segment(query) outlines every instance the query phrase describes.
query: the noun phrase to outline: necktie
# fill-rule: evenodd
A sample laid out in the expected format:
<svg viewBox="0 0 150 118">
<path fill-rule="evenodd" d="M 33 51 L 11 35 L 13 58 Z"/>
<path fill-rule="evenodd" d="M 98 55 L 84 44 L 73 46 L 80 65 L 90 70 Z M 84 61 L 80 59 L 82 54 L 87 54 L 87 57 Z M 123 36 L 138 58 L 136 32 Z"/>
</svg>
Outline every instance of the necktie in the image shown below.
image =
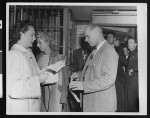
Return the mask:
<svg viewBox="0 0 150 118">
<path fill-rule="evenodd" d="M 87 69 L 93 58 L 96 51 L 96 50 L 97 49 L 93 50 L 91 55 L 90 56 L 89 61 L 85 69 L 85 71 L 83 75 L 83 77 Z M 84 78 L 83 79 L 84 81 Z"/>
<path fill-rule="evenodd" d="M 90 63 L 93 58 L 96 51 L 96 50 L 97 49 L 93 50 L 91 56 L 90 54 L 90 59 L 89 61 Z"/>
</svg>

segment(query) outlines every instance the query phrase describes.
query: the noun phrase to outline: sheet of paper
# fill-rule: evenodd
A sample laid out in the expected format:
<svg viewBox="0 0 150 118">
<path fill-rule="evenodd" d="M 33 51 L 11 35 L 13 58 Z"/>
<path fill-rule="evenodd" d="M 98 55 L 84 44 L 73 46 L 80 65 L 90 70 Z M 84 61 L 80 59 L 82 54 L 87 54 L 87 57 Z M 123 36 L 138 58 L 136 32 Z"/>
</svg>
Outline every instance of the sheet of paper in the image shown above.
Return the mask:
<svg viewBox="0 0 150 118">
<path fill-rule="evenodd" d="M 70 89 L 69 90 L 77 102 L 80 103 L 80 100 L 76 94 Z"/>
<path fill-rule="evenodd" d="M 46 71 L 47 69 L 51 69 L 57 72 L 65 66 L 66 58 L 65 56 L 65 59 L 57 62 L 46 67 L 41 70 L 42 71 Z"/>
</svg>

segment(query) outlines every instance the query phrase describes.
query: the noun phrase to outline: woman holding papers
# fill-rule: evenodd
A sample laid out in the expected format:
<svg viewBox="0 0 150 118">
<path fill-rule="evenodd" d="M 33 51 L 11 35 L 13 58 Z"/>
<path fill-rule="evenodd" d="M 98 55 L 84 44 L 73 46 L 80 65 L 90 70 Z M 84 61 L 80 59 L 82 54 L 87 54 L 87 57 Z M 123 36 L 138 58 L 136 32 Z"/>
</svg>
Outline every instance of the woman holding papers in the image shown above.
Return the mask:
<svg viewBox="0 0 150 118">
<path fill-rule="evenodd" d="M 36 112 L 40 111 L 40 98 L 41 96 L 40 83 L 43 83 L 48 77 L 48 75 L 45 71 L 41 72 L 37 64 L 34 56 L 30 48 L 35 39 L 35 30 L 32 24 L 32 23 L 26 21 L 22 21 L 13 26 L 12 35 L 10 35 L 10 50 L 7 54 L 7 103 L 7 111 L 10 112 Z"/>
<path fill-rule="evenodd" d="M 64 77 L 62 73 L 63 69 L 61 69 L 61 70 L 55 73 L 54 71 L 53 75 L 55 75 L 49 80 L 51 81 L 46 82 L 43 84 L 42 85 L 42 96 L 41 103 L 42 101 L 41 110 L 43 112 L 61 112 L 62 110 L 62 104 L 67 102 L 66 101 L 64 98 L 65 95 L 64 94 L 66 90 L 63 89 L 65 89 L 63 85 L 64 82 L 63 77 Z M 40 48 L 41 52 L 37 57 L 37 62 L 39 66 L 40 69 L 42 69 L 50 65 L 50 67 L 53 63 L 55 65 L 56 63 L 64 59 L 64 56 L 57 53 L 53 51 L 54 44 L 54 40 L 52 36 L 45 32 L 38 32 L 37 35 L 37 46 Z"/>
</svg>

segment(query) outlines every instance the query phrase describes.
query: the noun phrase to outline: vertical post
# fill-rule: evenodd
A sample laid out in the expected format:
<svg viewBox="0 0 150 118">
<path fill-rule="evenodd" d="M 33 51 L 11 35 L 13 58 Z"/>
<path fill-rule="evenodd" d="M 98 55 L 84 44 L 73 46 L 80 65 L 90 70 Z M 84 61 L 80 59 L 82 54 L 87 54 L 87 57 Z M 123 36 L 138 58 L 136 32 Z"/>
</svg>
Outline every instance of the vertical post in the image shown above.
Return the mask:
<svg viewBox="0 0 150 118">
<path fill-rule="evenodd" d="M 23 8 L 21 8 L 21 18 L 20 18 L 22 22 L 23 20 Z"/>
<path fill-rule="evenodd" d="M 13 21 L 13 25 L 15 25 L 16 21 L 16 5 L 14 5 L 14 12 L 13 19 L 14 17 Z"/>
<path fill-rule="evenodd" d="M 27 6 L 25 7 L 26 11 L 25 16 L 25 20 L 28 19 L 27 14 Z"/>
<path fill-rule="evenodd" d="M 68 8 L 64 8 L 63 17 L 63 55 L 67 56 L 68 54 L 68 21 L 69 23 L 68 19 L 69 21 L 68 17 L 69 11 L 68 13 Z M 65 60 L 68 61 L 68 59 Z"/>
<path fill-rule="evenodd" d="M 40 5 L 38 8 L 38 14 L 39 12 L 38 16 L 39 14 L 38 19 L 39 19 L 38 22 L 38 26 L 41 26 L 40 21 Z M 37 29 L 40 30 L 40 27 Z"/>
<path fill-rule="evenodd" d="M 44 13 L 43 26 L 46 26 L 48 25 L 46 24 L 47 22 L 46 16 L 47 14 L 47 8 L 44 9 Z M 47 28 L 45 27 L 44 28 L 45 33 L 47 30 Z"/>
<path fill-rule="evenodd" d="M 34 23 L 34 9 L 35 8 L 31 7 L 32 12 L 31 13 L 32 22 Z"/>
<path fill-rule="evenodd" d="M 64 8 L 63 11 L 63 55 L 67 56 L 66 57 L 66 75 L 67 79 L 66 77 L 65 82 L 66 89 L 69 83 L 69 73 L 68 75 L 69 70 L 67 64 L 68 66 L 68 22 L 69 18 L 68 20 L 69 12 L 68 8 Z M 68 102 L 67 105 L 64 107 L 67 112 L 68 110 Z"/>
</svg>

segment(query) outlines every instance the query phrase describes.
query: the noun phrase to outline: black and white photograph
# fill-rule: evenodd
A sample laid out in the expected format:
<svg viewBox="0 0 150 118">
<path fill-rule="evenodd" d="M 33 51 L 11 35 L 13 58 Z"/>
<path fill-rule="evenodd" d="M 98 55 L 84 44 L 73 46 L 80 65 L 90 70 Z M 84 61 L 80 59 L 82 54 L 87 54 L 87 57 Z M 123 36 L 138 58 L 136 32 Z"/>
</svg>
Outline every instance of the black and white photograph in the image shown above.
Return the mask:
<svg viewBox="0 0 150 118">
<path fill-rule="evenodd" d="M 38 2 L 40 3 L 7 2 L 6 5 L 6 115 L 13 115 L 19 114 L 28 115 L 32 114 L 39 115 L 91 115 L 147 115 L 147 3 L 47 3 Z"/>
</svg>

